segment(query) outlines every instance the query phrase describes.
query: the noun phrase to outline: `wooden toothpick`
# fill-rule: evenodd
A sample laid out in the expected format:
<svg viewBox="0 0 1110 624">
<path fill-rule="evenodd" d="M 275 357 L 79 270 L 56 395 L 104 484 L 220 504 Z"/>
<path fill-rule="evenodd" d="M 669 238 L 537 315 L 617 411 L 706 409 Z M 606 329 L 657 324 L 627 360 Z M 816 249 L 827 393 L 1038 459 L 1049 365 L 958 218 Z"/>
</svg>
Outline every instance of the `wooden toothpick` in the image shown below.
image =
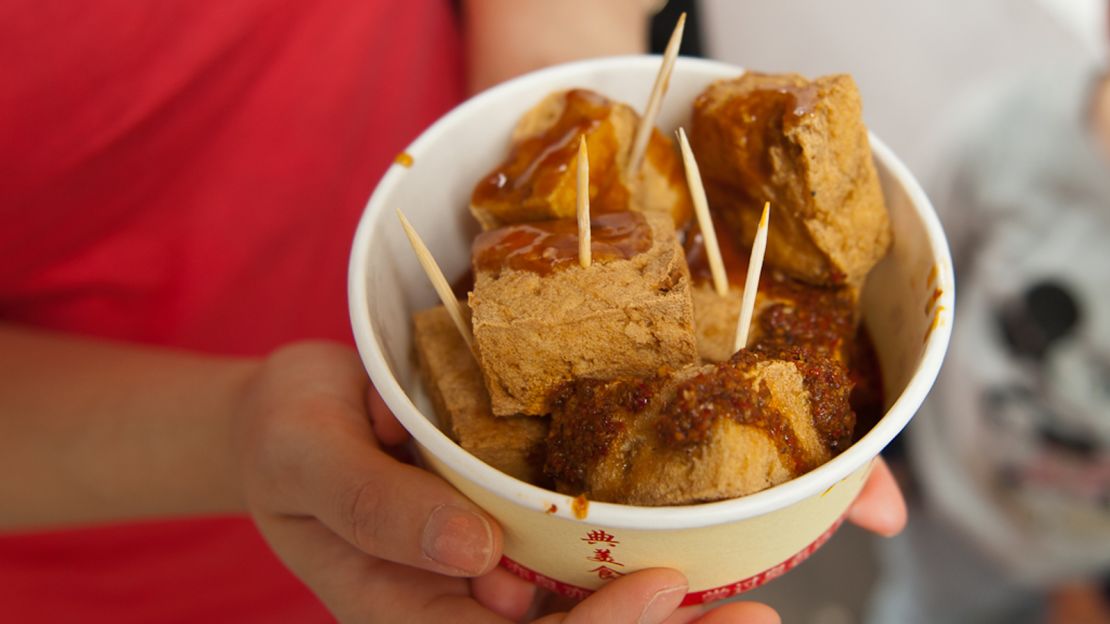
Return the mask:
<svg viewBox="0 0 1110 624">
<path fill-rule="evenodd" d="M 679 51 L 687 13 L 681 13 L 664 52 L 662 64 L 656 78 L 648 101 L 638 128 L 630 151 L 629 170 L 633 176 L 638 173 L 642 164 L 650 137 L 661 105 L 662 99 L 668 89 L 670 77 Z"/>
<path fill-rule="evenodd" d="M 591 264 L 591 233 L 589 195 L 589 172 L 588 153 L 586 139 L 584 135 L 580 137 L 577 162 L 577 221 L 579 236 L 579 263 L 584 268 L 588 268 Z"/>
<path fill-rule="evenodd" d="M 677 133 L 685 168 L 686 176 L 697 221 L 703 237 L 705 251 L 710 269 L 715 291 L 719 296 L 726 297 L 728 290 L 728 283 L 723 261 L 708 207 L 707 199 L 697 163 L 683 128 L 680 127 Z"/>
<path fill-rule="evenodd" d="M 759 280 L 767 242 L 770 202 L 765 203 L 753 244 L 743 294 L 734 347 L 734 352 L 746 347 L 753 315 Z"/>
<path fill-rule="evenodd" d="M 446 308 L 454 324 L 473 354 L 474 349 L 473 338 L 462 306 L 455 296 L 449 284 L 432 255 L 403 213 L 398 208 L 397 212 L 403 228 L 420 263 L 441 301 Z"/>
</svg>

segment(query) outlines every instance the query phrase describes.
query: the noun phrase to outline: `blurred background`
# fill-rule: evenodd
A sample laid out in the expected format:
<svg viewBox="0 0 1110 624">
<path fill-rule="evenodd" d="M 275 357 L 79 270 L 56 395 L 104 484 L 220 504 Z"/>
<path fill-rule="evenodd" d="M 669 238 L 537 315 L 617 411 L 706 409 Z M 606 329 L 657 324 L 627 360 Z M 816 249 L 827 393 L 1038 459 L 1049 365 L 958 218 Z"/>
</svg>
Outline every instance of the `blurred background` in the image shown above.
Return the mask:
<svg viewBox="0 0 1110 624">
<path fill-rule="evenodd" d="M 998 281 L 956 252 L 958 292 L 957 329 L 976 326 L 996 339 L 979 343 L 966 336 L 945 363 L 950 376 L 968 375 L 959 366 L 994 357 L 994 377 L 961 396 L 943 376 L 934 395 L 954 395 L 947 403 L 933 396 L 917 420 L 938 423 L 936 431 L 905 433 L 887 453 L 911 500 L 911 524 L 906 534 L 889 541 L 846 525 L 807 565 L 746 596 L 772 604 L 788 623 L 837 624 L 856 622 L 1107 622 L 1107 549 L 1110 545 L 1110 460 L 1106 450 L 1110 413 L 1110 367 L 1090 362 L 1107 362 L 1103 312 L 1110 303 L 1104 289 L 1072 286 L 1067 265 L 1081 262 L 1072 250 L 1110 244 L 1110 190 L 1100 181 L 1110 169 L 1095 151 L 1088 151 L 1086 112 L 1099 106 L 1089 96 L 1107 50 L 1105 0 L 940 0 L 909 2 L 870 0 L 746 2 L 703 0 L 671 3 L 657 19 L 656 40 L 665 39 L 678 12 L 693 5 L 697 36 L 682 50 L 765 72 L 797 72 L 810 77 L 845 72 L 853 75 L 862 91 L 865 121 L 916 173 L 942 214 L 954 246 L 981 246 L 990 261 L 1030 277 L 996 290 L 966 283 Z M 943 438 L 962 430 L 959 418 L 988 420 L 968 439 L 1015 439 L 976 474 L 958 461 L 976 450 L 948 457 L 911 438 Z M 1066 205 L 1079 229 L 1098 235 L 1044 234 L 1044 244 L 1016 248 L 1054 260 L 1022 264 L 1012 259 L 1014 228 L 1046 228 L 1041 213 Z M 1053 381 L 1052 370 L 1102 369 L 1085 388 Z M 985 496 L 994 501 L 966 519 L 959 512 L 964 500 Z M 991 151 L 975 147 L 991 134 L 1020 136 Z M 951 469 L 938 477 L 940 494 L 929 495 L 930 466 L 940 463 Z M 991 554 L 992 549 L 1014 552 L 1020 544 L 1026 559 L 1039 559 L 1043 566 Z M 1084 340 L 1097 355 L 1054 357 Z M 1110 266 L 1110 254 L 1083 256 L 1084 265 Z M 1061 479 L 1086 484 L 1061 495 Z M 969 123 L 991 128 L 980 136 L 965 133 Z M 1057 481 L 1028 477 L 1049 467 Z M 1039 345 L 1032 351 L 1018 347 L 1030 340 Z M 982 122 L 1004 118 L 1009 125 Z"/>
</svg>

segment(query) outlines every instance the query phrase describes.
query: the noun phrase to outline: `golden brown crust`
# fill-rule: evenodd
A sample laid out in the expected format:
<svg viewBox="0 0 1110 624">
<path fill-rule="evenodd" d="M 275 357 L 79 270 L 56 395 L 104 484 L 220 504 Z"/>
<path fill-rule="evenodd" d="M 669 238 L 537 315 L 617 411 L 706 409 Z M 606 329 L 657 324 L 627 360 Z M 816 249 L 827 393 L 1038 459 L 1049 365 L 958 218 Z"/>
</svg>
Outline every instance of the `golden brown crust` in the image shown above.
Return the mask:
<svg viewBox="0 0 1110 624">
<path fill-rule="evenodd" d="M 857 315 L 859 291 L 851 287 L 828 288 L 811 286 L 790 278 L 772 269 L 761 276 L 749 336 L 749 345 L 768 343 L 784 346 L 800 346 L 850 366 L 852 344 L 858 328 Z M 691 286 L 697 344 L 700 357 L 708 362 L 722 362 L 732 357 L 742 289 L 732 284 L 724 298 L 718 295 L 709 283 L 702 281 Z"/>
<path fill-rule="evenodd" d="M 488 396 L 478 366 L 443 305 L 414 313 L 414 338 L 417 360 L 425 388 L 432 401 L 442 429 L 465 449 L 483 461 L 513 477 L 534 483 L 542 479 L 540 468 L 543 442 L 547 432 L 547 420 L 534 418 L 497 418 L 492 415 Z"/>
<path fill-rule="evenodd" d="M 673 141 L 654 129 L 642 170 L 634 174 L 629 171 L 629 151 L 640 117 L 631 107 L 582 88 L 551 93 L 521 117 L 512 134 L 510 155 L 477 185 L 471 197 L 470 211 L 486 230 L 514 223 L 572 217 L 576 214 L 577 145 L 580 136 L 586 137 L 590 163 L 590 198 L 592 213 L 632 210 L 670 214 L 676 227 L 683 226 L 693 214 L 681 161 L 675 151 Z"/>
<path fill-rule="evenodd" d="M 580 380 L 563 386 L 552 398 L 552 426 L 548 435 L 546 472 L 566 494 L 584 493 L 593 500 L 642 505 L 674 505 L 724 499 L 756 492 L 807 472 L 843 450 L 855 420 L 847 400 L 850 386 L 840 365 L 817 356 L 803 358 L 795 349 L 743 350 L 726 363 L 685 369 L 673 375 L 648 379 Z"/>
<path fill-rule="evenodd" d="M 476 269 L 475 287 L 470 296 L 476 347 L 495 415 L 544 415 L 547 396 L 557 385 L 574 378 L 654 374 L 661 367 L 679 368 L 697 362 L 688 270 L 668 215 L 644 213 L 652 232 L 652 248 L 630 259 L 595 264 L 585 269 L 575 265 L 544 275 L 529 271 L 502 269 L 498 274 Z"/>
<path fill-rule="evenodd" d="M 696 99 L 690 139 L 700 166 L 711 208 L 739 230 L 743 241 L 753 239 L 763 202 L 770 201 L 773 207 L 766 263 L 812 284 L 861 284 L 868 271 L 886 252 L 890 243 L 890 226 L 862 118 L 859 93 L 850 75 L 833 75 L 809 81 L 795 74 L 767 75 L 750 72 L 734 79 L 715 82 Z"/>
</svg>

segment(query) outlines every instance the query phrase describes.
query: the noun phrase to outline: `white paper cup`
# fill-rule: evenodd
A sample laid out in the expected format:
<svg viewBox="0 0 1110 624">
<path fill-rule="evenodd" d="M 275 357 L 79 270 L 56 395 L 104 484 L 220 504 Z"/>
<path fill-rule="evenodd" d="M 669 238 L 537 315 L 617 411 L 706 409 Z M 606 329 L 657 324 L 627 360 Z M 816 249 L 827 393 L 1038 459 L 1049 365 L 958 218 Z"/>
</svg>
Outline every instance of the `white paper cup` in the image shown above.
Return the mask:
<svg viewBox="0 0 1110 624">
<path fill-rule="evenodd" d="M 644 507 L 590 502 L 585 519 L 575 517 L 572 498 L 510 478 L 469 454 L 441 432 L 419 381 L 412 345 L 412 313 L 438 302 L 403 233 L 394 210 L 402 208 L 450 278 L 462 275 L 468 267 L 470 244 L 477 228 L 466 208 L 474 185 L 507 156 L 511 129 L 521 115 L 553 90 L 585 87 L 640 108 L 646 100 L 661 59 L 655 55 L 605 58 L 554 67 L 515 79 L 472 98 L 435 123 L 406 150 L 407 156 L 385 174 L 369 201 L 355 237 L 349 275 L 350 314 L 360 354 L 381 396 L 414 438 L 424 462 L 498 520 L 504 531 L 504 567 L 539 585 L 581 598 L 616 576 L 647 567 L 664 566 L 681 570 L 690 582 L 686 605 L 722 598 L 756 587 L 797 565 L 833 534 L 864 482 L 875 457 L 910 420 L 935 380 L 950 336 L 955 291 L 950 256 L 941 226 L 926 196 L 903 164 L 872 134 L 871 143 L 894 232 L 892 252 L 872 271 L 863 295 L 864 317 L 879 356 L 889 408 L 878 424 L 857 443 L 826 464 L 802 476 L 759 493 L 731 500 L 690 506 Z M 744 70 L 718 62 L 679 58 L 657 123 L 666 133 L 689 121 L 693 99 L 713 80 L 737 76 Z"/>
</svg>

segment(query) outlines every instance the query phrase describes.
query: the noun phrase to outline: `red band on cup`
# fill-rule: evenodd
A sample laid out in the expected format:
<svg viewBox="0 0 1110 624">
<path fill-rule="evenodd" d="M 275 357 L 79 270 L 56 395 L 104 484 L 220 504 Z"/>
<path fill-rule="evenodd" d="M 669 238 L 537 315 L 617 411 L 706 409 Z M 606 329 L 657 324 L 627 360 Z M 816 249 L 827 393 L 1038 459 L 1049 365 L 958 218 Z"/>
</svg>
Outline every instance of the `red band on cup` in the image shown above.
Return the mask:
<svg viewBox="0 0 1110 624">
<path fill-rule="evenodd" d="M 706 603 L 734 596 L 754 589 L 784 574 L 804 561 L 829 540 L 845 520 L 843 515 L 811 543 L 793 556 L 783 562 L 755 575 L 733 583 L 714 588 L 687 594 L 682 602 L 683 606 Z M 519 577 L 540 587 L 579 600 L 588 597 L 594 591 L 552 579 L 503 556 L 500 561 L 501 566 Z"/>
</svg>

